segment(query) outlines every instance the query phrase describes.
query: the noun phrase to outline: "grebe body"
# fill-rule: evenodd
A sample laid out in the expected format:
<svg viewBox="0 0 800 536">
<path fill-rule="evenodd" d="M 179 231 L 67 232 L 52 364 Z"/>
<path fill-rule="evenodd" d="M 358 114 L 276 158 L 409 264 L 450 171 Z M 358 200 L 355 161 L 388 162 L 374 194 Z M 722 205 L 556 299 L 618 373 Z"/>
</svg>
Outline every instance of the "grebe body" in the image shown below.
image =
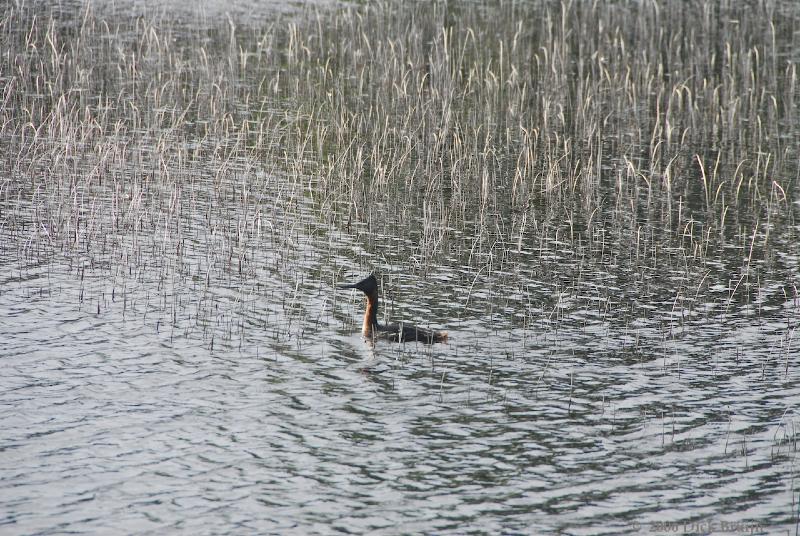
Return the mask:
<svg viewBox="0 0 800 536">
<path fill-rule="evenodd" d="M 448 341 L 448 333 L 429 330 L 406 324 L 392 324 L 380 325 L 377 320 L 377 315 L 379 306 L 378 285 L 374 275 L 369 275 L 368 277 L 354 284 L 339 285 L 338 288 L 347 289 L 353 288 L 362 291 L 366 297 L 366 308 L 363 321 L 362 330 L 363 337 L 370 338 L 376 337 L 398 342 L 418 341 L 429 344 Z"/>
</svg>

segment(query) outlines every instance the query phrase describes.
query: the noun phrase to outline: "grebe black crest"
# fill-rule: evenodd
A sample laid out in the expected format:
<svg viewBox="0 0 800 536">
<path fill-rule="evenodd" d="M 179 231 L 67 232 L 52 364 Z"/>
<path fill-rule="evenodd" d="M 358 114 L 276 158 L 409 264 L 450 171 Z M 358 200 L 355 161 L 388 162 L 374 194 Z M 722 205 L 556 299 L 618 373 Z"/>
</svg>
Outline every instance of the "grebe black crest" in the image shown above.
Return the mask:
<svg viewBox="0 0 800 536">
<path fill-rule="evenodd" d="M 353 284 L 338 285 L 338 288 L 347 289 L 353 288 L 362 291 L 366 297 L 366 307 L 361 334 L 368 338 L 377 337 L 399 342 L 418 341 L 428 344 L 448 341 L 448 332 L 439 332 L 425 329 L 410 325 L 396 324 L 380 325 L 377 320 L 377 316 L 379 304 L 378 285 L 376 278 L 372 274 L 362 280 Z"/>
</svg>

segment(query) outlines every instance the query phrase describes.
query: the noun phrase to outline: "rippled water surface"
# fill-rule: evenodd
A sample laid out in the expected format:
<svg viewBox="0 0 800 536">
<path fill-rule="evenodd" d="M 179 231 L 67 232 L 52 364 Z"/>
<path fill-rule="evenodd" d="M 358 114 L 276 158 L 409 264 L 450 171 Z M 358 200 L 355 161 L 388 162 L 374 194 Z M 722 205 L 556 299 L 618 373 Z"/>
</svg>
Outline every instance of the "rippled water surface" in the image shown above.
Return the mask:
<svg viewBox="0 0 800 536">
<path fill-rule="evenodd" d="M 742 19 L 704 40 L 712 64 L 662 53 L 658 78 L 636 61 L 637 30 L 587 34 L 593 16 L 611 28 L 634 16 L 637 24 L 656 23 L 687 40 L 695 18 L 630 6 L 575 12 L 569 22 L 590 37 L 580 45 L 546 5 L 526 7 L 432 4 L 428 7 L 260 6 L 243 3 L 198 14 L 161 6 L 156 18 L 136 5 L 7 6 L 2 29 L 0 181 L 0 534 L 98 533 L 454 533 L 796 533 L 800 500 L 798 464 L 800 211 L 795 63 L 800 43 L 790 30 L 800 14 L 791 3 L 761 6 L 765 20 L 782 20 L 768 41 L 747 15 L 694 6 L 712 21 Z M 449 331 L 449 343 L 431 345 L 363 341 L 360 332 L 363 296 L 335 287 L 375 271 L 380 280 L 381 317 Z M 590 65 L 564 89 L 535 83 L 540 59 L 542 76 Z M 530 35 L 520 22 L 541 15 Z M 663 82 L 673 91 L 636 92 Z M 776 61 L 764 68 L 753 49 Z"/>
</svg>

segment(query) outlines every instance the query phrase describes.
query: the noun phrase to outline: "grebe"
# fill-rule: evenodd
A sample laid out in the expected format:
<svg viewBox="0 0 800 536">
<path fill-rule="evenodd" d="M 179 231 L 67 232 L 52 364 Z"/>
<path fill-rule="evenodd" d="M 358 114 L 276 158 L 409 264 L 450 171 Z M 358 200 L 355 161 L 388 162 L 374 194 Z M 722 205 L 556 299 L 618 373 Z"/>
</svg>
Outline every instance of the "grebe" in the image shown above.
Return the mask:
<svg viewBox="0 0 800 536">
<path fill-rule="evenodd" d="M 439 332 L 402 324 L 378 325 L 377 316 L 379 300 L 378 295 L 378 286 L 376 278 L 372 274 L 355 284 L 338 285 L 338 288 L 345 289 L 355 288 L 362 291 L 366 296 L 367 300 L 362 329 L 363 336 L 367 338 L 378 337 L 398 342 L 418 341 L 428 344 L 448 341 L 448 332 Z"/>
</svg>

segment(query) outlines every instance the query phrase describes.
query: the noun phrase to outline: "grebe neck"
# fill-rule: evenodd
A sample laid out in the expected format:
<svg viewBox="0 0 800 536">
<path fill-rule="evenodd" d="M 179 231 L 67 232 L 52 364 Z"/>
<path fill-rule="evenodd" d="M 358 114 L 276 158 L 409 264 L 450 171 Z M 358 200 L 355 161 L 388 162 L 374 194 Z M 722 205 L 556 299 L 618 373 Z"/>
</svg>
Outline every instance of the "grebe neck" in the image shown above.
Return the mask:
<svg viewBox="0 0 800 536">
<path fill-rule="evenodd" d="M 371 336 L 374 330 L 378 330 L 377 316 L 379 304 L 377 291 L 366 295 L 367 303 L 363 323 L 362 331 L 363 335 L 367 337 Z"/>
</svg>

